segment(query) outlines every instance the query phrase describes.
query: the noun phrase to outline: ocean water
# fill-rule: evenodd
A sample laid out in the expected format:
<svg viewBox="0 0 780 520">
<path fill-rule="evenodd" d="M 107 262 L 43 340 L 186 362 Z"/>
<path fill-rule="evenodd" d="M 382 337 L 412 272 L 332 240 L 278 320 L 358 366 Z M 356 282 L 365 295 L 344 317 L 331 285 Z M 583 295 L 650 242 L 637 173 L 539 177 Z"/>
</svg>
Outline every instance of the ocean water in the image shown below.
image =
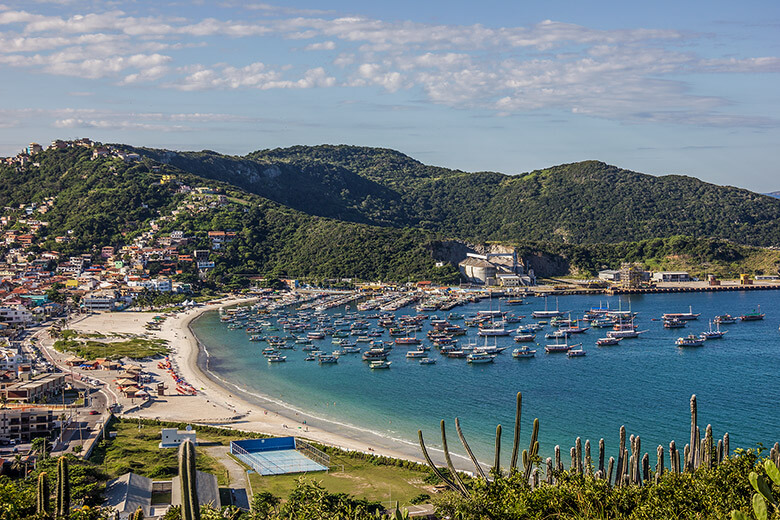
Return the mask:
<svg viewBox="0 0 780 520">
<path fill-rule="evenodd" d="M 569 341 L 583 343 L 588 355 L 574 359 L 561 354 L 544 354 L 544 332 L 552 330 L 549 325 L 537 334 L 537 355 L 530 359 L 513 359 L 510 351 L 518 345 L 510 337 L 498 338 L 498 345 L 510 347 L 491 364 L 469 365 L 465 359 L 443 358 L 434 347 L 429 355 L 438 361 L 429 367 L 404 358 L 407 347 L 396 346 L 389 358 L 393 366 L 388 370 L 370 370 L 358 355 L 343 355 L 335 366 L 304 361 L 305 351 L 285 351 L 287 363 L 269 364 L 260 353 L 267 343 L 250 341 L 244 330 L 228 330 L 215 312 L 205 314 L 191 326 L 208 351 L 208 371 L 226 385 L 289 419 L 292 432 L 313 424 L 366 441 L 366 446 L 385 446 L 420 458 L 416 430 L 421 429 L 429 446 L 441 446 L 439 420 L 446 420 L 450 447 L 465 467 L 464 452 L 455 433 L 454 420 L 458 416 L 471 447 L 482 462 L 492 463 L 496 424 L 503 424 L 503 465 L 507 465 L 510 457 L 516 392 L 524 394 L 520 446 L 527 447 L 534 417 L 540 418 L 540 455 L 551 456 L 555 445 L 561 445 L 564 462 L 577 437 L 590 439 L 596 456 L 598 439 L 604 437 L 608 454 L 615 454 L 620 426 L 625 425 L 629 434 L 641 435 L 642 449 L 654 455 L 656 445 L 675 440 L 680 450 L 688 442 L 690 429 L 689 398 L 697 394 L 699 423 L 703 435 L 706 424 L 712 424 L 716 438 L 729 431 L 732 449 L 780 442 L 780 315 L 778 290 L 720 293 L 655 294 L 628 297 L 568 296 L 559 298 L 560 309 L 570 311 L 573 318 L 580 317 L 588 308 L 604 305 L 636 311 L 638 329 L 647 331 L 637 339 L 625 339 L 616 347 L 595 347 L 596 338 L 603 337 L 608 329 L 591 329 Z M 673 341 L 680 336 L 704 331 L 714 316 L 727 313 L 737 316 L 759 307 L 766 315 L 765 320 L 721 326 L 728 332 L 723 339 L 707 341 L 702 348 L 679 349 Z M 664 312 L 687 312 L 690 307 L 702 316 L 683 329 L 664 330 L 659 319 Z M 521 323 L 532 323 L 531 312 L 545 308 L 543 298 L 529 298 L 523 306 L 503 307 L 507 311 L 526 316 Z M 499 305 L 485 301 L 452 310 L 465 315 Z M 333 349 L 330 337 L 316 343 L 327 353 Z M 462 344 L 476 337 L 476 328 L 469 328 L 468 336 L 458 338 Z M 417 314 L 409 306 L 395 314 Z M 556 308 L 552 297 L 547 305 Z M 342 307 L 328 312 L 345 312 Z"/>
</svg>

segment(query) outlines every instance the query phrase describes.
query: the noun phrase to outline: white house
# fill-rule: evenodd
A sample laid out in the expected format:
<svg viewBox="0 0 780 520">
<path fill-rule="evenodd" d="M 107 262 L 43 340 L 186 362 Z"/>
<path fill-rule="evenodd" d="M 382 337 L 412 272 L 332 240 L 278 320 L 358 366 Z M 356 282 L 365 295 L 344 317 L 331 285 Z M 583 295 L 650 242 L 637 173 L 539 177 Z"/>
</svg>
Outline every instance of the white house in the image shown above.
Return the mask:
<svg viewBox="0 0 780 520">
<path fill-rule="evenodd" d="M 177 447 L 186 440 L 191 440 L 197 446 L 196 435 L 196 431 L 188 429 L 183 431 L 172 428 L 163 428 L 161 431 L 161 441 L 159 445 L 160 448 L 173 448 Z"/>
</svg>

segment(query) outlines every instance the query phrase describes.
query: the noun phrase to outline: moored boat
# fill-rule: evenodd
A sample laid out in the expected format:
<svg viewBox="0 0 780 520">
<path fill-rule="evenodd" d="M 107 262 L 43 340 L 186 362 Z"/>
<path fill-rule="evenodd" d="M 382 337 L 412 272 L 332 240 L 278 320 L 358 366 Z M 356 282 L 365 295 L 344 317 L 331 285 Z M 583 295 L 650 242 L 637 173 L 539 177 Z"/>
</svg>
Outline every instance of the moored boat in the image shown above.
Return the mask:
<svg viewBox="0 0 780 520">
<path fill-rule="evenodd" d="M 527 346 L 517 348 L 512 351 L 512 357 L 517 358 L 527 358 L 534 357 L 537 351 Z"/>
<path fill-rule="evenodd" d="M 611 337 L 609 336 L 604 338 L 599 338 L 596 342 L 596 346 L 611 346 L 618 345 L 623 338 L 617 337 Z"/>
<path fill-rule="evenodd" d="M 681 337 L 676 340 L 675 344 L 679 347 L 698 347 L 703 346 L 705 340 L 698 336 L 691 334 L 686 337 Z"/>
</svg>

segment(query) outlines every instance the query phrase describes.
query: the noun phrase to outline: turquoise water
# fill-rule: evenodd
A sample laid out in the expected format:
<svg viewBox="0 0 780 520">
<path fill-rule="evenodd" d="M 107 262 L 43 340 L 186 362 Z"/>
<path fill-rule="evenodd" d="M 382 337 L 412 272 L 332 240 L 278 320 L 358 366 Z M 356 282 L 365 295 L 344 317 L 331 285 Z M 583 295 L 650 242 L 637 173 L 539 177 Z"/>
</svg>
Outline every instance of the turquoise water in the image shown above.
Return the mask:
<svg viewBox="0 0 780 520">
<path fill-rule="evenodd" d="M 268 344 L 251 342 L 244 330 L 227 330 L 216 313 L 206 313 L 193 324 L 193 330 L 209 351 L 209 369 L 216 377 L 249 393 L 251 398 L 290 418 L 293 429 L 303 421 L 365 440 L 367 446 L 382 445 L 419 457 L 416 430 L 422 429 L 429 444 L 439 446 L 439 420 L 447 420 L 451 449 L 463 453 L 455 435 L 454 418 L 459 417 L 466 436 L 480 461 L 491 461 L 496 424 L 503 424 L 504 465 L 508 463 L 511 447 L 515 394 L 523 392 L 522 444 L 527 445 L 534 416 L 540 419 L 540 453 L 548 457 L 556 444 L 561 445 L 565 457 L 578 436 L 593 442 L 604 436 L 609 453 L 616 447 L 620 425 L 625 425 L 629 433 L 641 435 L 643 450 L 653 453 L 656 446 L 674 439 L 680 448 L 688 441 L 690 428 L 689 397 L 697 393 L 701 431 L 710 422 L 717 437 L 729 431 L 732 449 L 780 441 L 780 312 L 777 307 L 780 291 L 672 294 L 632 296 L 630 306 L 637 314 L 638 330 L 648 330 L 638 339 L 625 339 L 617 347 L 595 347 L 595 341 L 609 329 L 592 329 L 573 338 L 589 352 L 585 357 L 569 358 L 561 354 L 545 354 L 543 334 L 550 326 L 537 333 L 538 349 L 535 359 L 513 359 L 510 354 L 517 345 L 510 337 L 498 338 L 498 344 L 511 347 L 489 365 L 468 365 L 465 359 L 444 359 L 432 348 L 437 363 L 426 367 L 404 357 L 407 348 L 396 347 L 390 357 L 392 369 L 371 371 L 358 355 L 343 355 L 336 366 L 304 361 L 305 351 L 285 351 L 287 363 L 269 364 L 260 352 Z M 729 332 L 722 340 L 710 340 L 701 348 L 678 349 L 673 342 L 678 337 L 707 330 L 709 318 L 727 313 L 737 316 L 754 310 L 759 304 L 766 320 L 721 326 Z M 561 310 L 571 311 L 573 318 L 602 303 L 618 309 L 619 297 L 567 296 L 559 299 Z M 666 330 L 657 319 L 665 312 L 687 312 L 690 305 L 702 317 L 684 329 Z M 544 308 L 543 298 L 529 298 L 526 305 L 503 309 L 526 317 L 521 323 L 531 323 L 531 311 Z M 465 315 L 490 307 L 485 301 L 452 310 Z M 333 350 L 330 337 L 316 343 L 326 352 Z M 405 308 L 395 314 L 416 314 L 413 308 Z M 477 330 L 469 327 L 469 338 L 474 338 Z M 623 309 L 629 301 L 623 296 Z"/>
</svg>

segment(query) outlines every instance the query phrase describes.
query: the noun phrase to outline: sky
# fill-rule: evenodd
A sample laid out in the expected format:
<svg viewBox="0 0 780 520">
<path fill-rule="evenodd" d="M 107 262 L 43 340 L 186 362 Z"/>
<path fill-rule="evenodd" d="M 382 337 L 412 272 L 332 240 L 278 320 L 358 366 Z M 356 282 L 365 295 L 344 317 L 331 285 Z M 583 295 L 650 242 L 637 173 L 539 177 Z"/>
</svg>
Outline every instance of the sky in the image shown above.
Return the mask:
<svg viewBox="0 0 780 520">
<path fill-rule="evenodd" d="M 212 2 L 28 0 L 24 2 L 0 0 L 0 156 L 14 155 L 29 143 L 83 137 L 99 141 L 182 150 L 211 150 L 239 156 L 260 149 L 306 144 L 347 144 L 393 148 L 425 163 L 468 171 L 496 171 L 513 174 L 591 158 L 651 175 L 681 174 L 761 192 L 780 190 L 780 1 L 534 1 L 396 0 L 392 2 L 308 1 L 270 3 L 229 0 Z"/>
</svg>

